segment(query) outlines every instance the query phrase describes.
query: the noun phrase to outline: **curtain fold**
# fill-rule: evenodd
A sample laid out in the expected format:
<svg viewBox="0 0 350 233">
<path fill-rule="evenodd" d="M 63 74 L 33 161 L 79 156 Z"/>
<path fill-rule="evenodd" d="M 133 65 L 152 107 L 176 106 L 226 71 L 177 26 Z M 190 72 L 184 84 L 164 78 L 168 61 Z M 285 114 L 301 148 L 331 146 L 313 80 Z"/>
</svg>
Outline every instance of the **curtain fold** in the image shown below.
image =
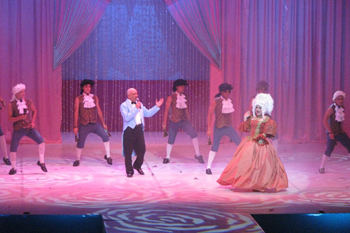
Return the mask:
<svg viewBox="0 0 350 233">
<path fill-rule="evenodd" d="M 292 0 L 274 1 L 264 0 L 260 1 L 251 0 L 225 1 L 223 37 L 223 71 L 224 81 L 232 83 L 235 89 L 232 94 L 236 111 L 233 125 L 237 126 L 242 121 L 244 112 L 248 110 L 250 98 L 255 95 L 255 86 L 258 81 L 263 80 L 267 81 L 270 86 L 269 91 L 276 102 L 272 115 L 277 122 L 280 140 L 288 142 L 321 142 L 326 140 L 325 129 L 322 122 L 326 110 L 332 102 L 332 96 L 335 91 L 342 90 L 346 93 L 350 93 L 350 43 L 350 1 L 342 0 L 308 0 L 302 1 Z M 350 129 L 349 122 L 344 124 L 346 130 Z M 350 105 L 350 101 L 345 100 L 345 108 Z"/>
<path fill-rule="evenodd" d="M 62 109 L 61 96 L 61 68 L 54 70 L 52 66 L 53 62 L 53 18 L 54 0 L 21 1 L 3 0 L 0 7 L 0 94 L 8 103 L 12 96 L 12 87 L 19 83 L 24 83 L 26 86 L 26 99 L 31 99 L 36 107 L 37 113 L 37 118 L 35 122 L 36 127 L 46 141 L 44 142 L 57 143 L 61 142 L 61 133 L 60 133 Z M 1 126 L 5 133 L 7 141 L 11 139 L 11 134 L 13 130 L 12 123 L 8 121 L 7 112 L 7 108 L 0 111 L 0 119 Z M 22 141 L 32 142 L 32 140 L 24 137 Z"/>
<path fill-rule="evenodd" d="M 111 0 L 83 0 L 79 1 L 63 0 L 55 0 L 54 15 L 54 52 L 53 67 L 55 69 L 65 61 L 83 42 L 95 27 L 104 13 Z"/>
<path fill-rule="evenodd" d="M 221 0 L 164 0 L 170 12 L 177 23 L 189 39 L 201 52 L 207 59 L 221 70 L 221 6 Z"/>
</svg>

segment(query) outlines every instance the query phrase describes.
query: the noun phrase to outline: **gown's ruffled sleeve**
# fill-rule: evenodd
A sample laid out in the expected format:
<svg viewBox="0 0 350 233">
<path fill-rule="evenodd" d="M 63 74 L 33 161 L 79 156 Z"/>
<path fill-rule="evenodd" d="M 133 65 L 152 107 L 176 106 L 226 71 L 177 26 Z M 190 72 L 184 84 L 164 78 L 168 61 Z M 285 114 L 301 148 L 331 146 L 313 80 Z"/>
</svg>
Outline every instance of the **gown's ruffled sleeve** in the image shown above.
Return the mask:
<svg viewBox="0 0 350 233">
<path fill-rule="evenodd" d="M 277 130 L 277 125 L 275 121 L 271 119 L 270 119 L 266 122 L 264 132 L 266 136 L 267 137 L 271 138 L 275 137 Z"/>
<path fill-rule="evenodd" d="M 249 132 L 251 129 L 250 123 L 251 119 L 251 117 L 248 117 L 246 121 L 242 122 L 239 127 L 239 131 L 242 132 Z"/>
</svg>

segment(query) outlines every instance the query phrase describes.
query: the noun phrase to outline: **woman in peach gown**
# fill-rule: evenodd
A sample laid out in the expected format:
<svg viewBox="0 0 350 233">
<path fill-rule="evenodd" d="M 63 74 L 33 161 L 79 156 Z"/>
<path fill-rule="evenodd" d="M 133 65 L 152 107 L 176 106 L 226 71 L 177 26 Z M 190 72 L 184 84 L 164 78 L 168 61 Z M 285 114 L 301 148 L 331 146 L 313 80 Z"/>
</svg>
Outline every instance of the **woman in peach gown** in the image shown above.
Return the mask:
<svg viewBox="0 0 350 233">
<path fill-rule="evenodd" d="M 249 189 L 255 191 L 273 190 L 278 191 L 288 187 L 288 180 L 286 172 L 282 163 L 277 155 L 276 151 L 271 142 L 271 141 L 266 138 L 272 138 L 276 135 L 277 126 L 275 121 L 271 119 L 269 115 L 273 108 L 273 100 L 269 94 L 258 94 L 252 103 L 253 111 L 253 117 L 249 116 L 240 126 L 240 131 L 245 132 L 250 132 L 250 135 L 245 138 L 240 144 L 231 160 L 224 170 L 217 182 L 222 185 L 231 185 L 236 188 L 243 189 Z"/>
</svg>

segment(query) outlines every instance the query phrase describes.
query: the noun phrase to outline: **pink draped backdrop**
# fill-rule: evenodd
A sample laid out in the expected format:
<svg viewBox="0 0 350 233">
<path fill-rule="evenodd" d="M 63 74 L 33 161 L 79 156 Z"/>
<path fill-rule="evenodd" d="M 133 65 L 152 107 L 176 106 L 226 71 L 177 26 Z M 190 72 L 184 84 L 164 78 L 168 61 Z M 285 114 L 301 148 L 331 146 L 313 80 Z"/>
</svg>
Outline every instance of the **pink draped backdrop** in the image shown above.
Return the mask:
<svg viewBox="0 0 350 233">
<path fill-rule="evenodd" d="M 6 101 L 10 100 L 12 87 L 18 83 L 24 83 L 26 87 L 26 99 L 32 99 L 37 110 L 36 127 L 47 143 L 61 143 L 61 134 L 62 98 L 61 94 L 62 86 L 62 69 L 60 64 L 73 53 L 76 48 L 83 42 L 96 25 L 103 14 L 110 0 L 91 0 L 75 2 L 66 0 L 55 0 L 17 1 L 2 1 L 0 15 L 1 20 L 0 29 L 0 79 L 1 87 L 0 94 Z M 1 112 L 1 125 L 9 141 L 13 127 L 8 120 L 6 111 Z"/>
<path fill-rule="evenodd" d="M 86 39 L 97 24 L 111 0 L 88 0 L 82 1 L 60 0 L 55 0 L 54 25 L 54 70 L 65 61 L 83 42 Z"/>
<path fill-rule="evenodd" d="M 339 88 L 350 94 L 350 0 L 331 0 L 327 1 L 309 0 L 261 1 L 251 0 L 231 1 L 222 1 L 222 66 L 220 71 L 212 64 L 211 71 L 211 96 L 216 93 L 217 86 L 224 81 L 233 84 L 235 88 L 231 95 L 236 111 L 234 115 L 234 129 L 238 127 L 244 113 L 248 108 L 249 98 L 255 94 L 255 84 L 261 80 L 266 80 L 270 85 L 270 92 L 275 100 L 275 109 L 272 115 L 278 123 L 280 139 L 284 141 L 297 142 L 312 142 L 325 141 L 325 130 L 322 124 L 322 120 L 325 110 L 332 102 L 332 94 Z M 61 68 L 53 69 L 53 46 L 54 0 L 18 1 L 2 1 L 0 8 L 0 95 L 8 101 L 11 97 L 11 87 L 20 82 L 27 84 L 26 96 L 34 101 L 38 110 L 37 127 L 47 142 L 60 142 L 61 108 L 62 101 L 61 96 Z M 12 128 L 7 119 L 7 114 L 1 111 L 1 125 L 8 138 Z M 345 122 L 345 128 L 349 131 L 349 118 Z M 345 101 L 345 107 L 350 106 L 348 97 Z"/>
<path fill-rule="evenodd" d="M 271 115 L 276 119 L 278 126 L 278 131 L 281 141 L 296 142 L 318 142 L 326 140 L 325 129 L 322 122 L 325 111 L 332 102 L 332 96 L 335 91 L 341 90 L 350 95 L 350 1 L 336 0 L 322 1 L 314 0 L 296 1 L 292 0 L 278 1 L 265 1 L 244 0 L 240 1 L 224 1 L 223 8 L 223 51 L 222 55 L 223 65 L 221 71 L 212 66 L 211 84 L 212 88 L 222 81 L 230 82 L 235 86 L 232 96 L 234 100 L 235 111 L 234 126 L 236 130 L 243 117 L 244 112 L 248 109 L 249 100 L 255 93 L 255 86 L 258 81 L 265 80 L 270 84 L 270 92 L 275 101 L 275 108 Z M 347 118 L 344 125 L 346 130 L 350 133 L 350 119 Z M 348 96 L 345 100 L 345 108 L 349 109 L 350 101 Z M 350 112 L 348 109 L 346 115 L 350 116 Z"/>
<path fill-rule="evenodd" d="M 18 83 L 24 83 L 26 86 L 26 98 L 32 100 L 37 110 L 38 115 L 35 123 L 38 130 L 42 135 L 46 142 L 61 142 L 60 128 L 61 122 L 61 87 L 62 83 L 61 78 L 61 67 L 53 71 L 53 21 L 54 1 L 50 0 L 22 1 L 9 1 L 1 1 L 0 13 L 0 94 L 8 103 L 12 96 L 12 87 Z M 6 135 L 7 140 L 10 140 L 12 131 L 12 124 L 8 121 L 7 110 L 1 112 L 1 125 Z"/>
<path fill-rule="evenodd" d="M 167 5 L 169 11 L 179 26 L 192 43 L 200 50 L 205 57 L 218 68 L 221 69 L 221 9 L 221 0 L 203 0 L 199 1 L 195 0 L 163 0 Z"/>
</svg>

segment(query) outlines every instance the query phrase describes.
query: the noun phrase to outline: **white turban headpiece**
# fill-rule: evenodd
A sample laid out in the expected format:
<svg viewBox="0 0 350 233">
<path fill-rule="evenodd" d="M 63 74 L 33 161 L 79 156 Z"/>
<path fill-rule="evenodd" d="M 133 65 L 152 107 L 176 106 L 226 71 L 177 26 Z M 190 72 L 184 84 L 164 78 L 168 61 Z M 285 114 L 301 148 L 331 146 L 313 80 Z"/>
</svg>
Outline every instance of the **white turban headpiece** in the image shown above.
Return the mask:
<svg viewBox="0 0 350 233">
<path fill-rule="evenodd" d="M 15 95 L 26 88 L 27 87 L 23 84 L 21 83 L 19 84 L 18 84 L 12 88 L 12 93 L 13 95 L 11 101 L 15 100 L 16 98 L 16 96 Z"/>
<path fill-rule="evenodd" d="M 335 99 L 339 96 L 343 96 L 345 99 L 345 93 L 342 91 L 336 91 L 333 96 L 333 101 L 335 101 Z"/>
<path fill-rule="evenodd" d="M 266 113 L 271 114 L 272 111 L 274 106 L 274 101 L 270 95 L 271 94 L 267 94 L 261 93 L 257 95 L 253 101 L 252 104 L 253 109 L 252 109 L 254 117 L 256 117 L 255 114 L 255 109 L 257 105 L 261 106 L 262 108 L 262 114 L 263 118 Z"/>
</svg>

